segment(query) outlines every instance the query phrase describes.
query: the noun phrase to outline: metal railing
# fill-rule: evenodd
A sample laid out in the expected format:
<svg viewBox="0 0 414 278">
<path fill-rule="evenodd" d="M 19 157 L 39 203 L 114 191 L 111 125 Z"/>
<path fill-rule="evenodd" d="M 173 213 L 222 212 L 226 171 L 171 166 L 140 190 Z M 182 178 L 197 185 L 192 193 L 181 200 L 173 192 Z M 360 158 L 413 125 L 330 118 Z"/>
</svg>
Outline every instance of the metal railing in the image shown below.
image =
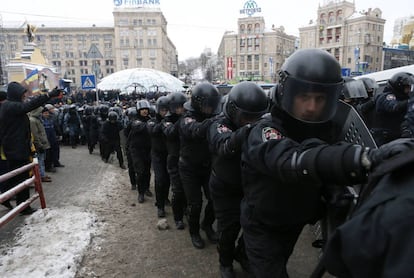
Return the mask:
<svg viewBox="0 0 414 278">
<path fill-rule="evenodd" d="M 0 218 L 0 228 L 9 222 L 39 197 L 42 210 L 43 209 L 46 208 L 46 204 L 41 182 L 41 179 L 39 169 L 39 165 L 36 157 L 33 162 L 21 167 L 4 174 L 0 176 L 0 183 L 5 181 L 19 174 L 32 170 L 33 175 L 27 179 L 5 192 L 0 195 L 0 203 L 1 203 L 10 199 L 18 193 L 28 187 L 34 184 L 35 193 L 31 197 L 25 201 L 19 204 L 11 210 L 6 214 Z"/>
</svg>

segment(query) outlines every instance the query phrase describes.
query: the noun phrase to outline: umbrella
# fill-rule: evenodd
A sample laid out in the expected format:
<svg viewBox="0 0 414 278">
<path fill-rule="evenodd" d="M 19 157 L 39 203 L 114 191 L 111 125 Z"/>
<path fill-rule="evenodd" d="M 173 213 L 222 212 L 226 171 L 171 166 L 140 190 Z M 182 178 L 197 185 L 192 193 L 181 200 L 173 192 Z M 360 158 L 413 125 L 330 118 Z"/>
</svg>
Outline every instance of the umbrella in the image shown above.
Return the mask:
<svg viewBox="0 0 414 278">
<path fill-rule="evenodd" d="M 97 84 L 97 88 L 101 90 L 119 90 L 123 93 L 131 93 L 135 92 L 147 94 L 157 92 L 165 93 L 174 92 L 182 92 L 186 90 L 183 88 L 184 82 L 175 77 L 170 74 L 157 70 L 145 68 L 136 68 L 132 69 L 128 69 L 116 72 L 110 75 L 105 77 Z"/>
</svg>

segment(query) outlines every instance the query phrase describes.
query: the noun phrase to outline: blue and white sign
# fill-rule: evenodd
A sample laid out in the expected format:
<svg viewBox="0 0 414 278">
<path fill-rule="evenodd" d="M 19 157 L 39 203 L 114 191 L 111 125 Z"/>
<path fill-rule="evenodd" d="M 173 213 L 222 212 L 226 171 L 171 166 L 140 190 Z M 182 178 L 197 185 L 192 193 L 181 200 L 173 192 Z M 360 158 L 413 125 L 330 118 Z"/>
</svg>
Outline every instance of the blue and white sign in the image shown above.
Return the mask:
<svg viewBox="0 0 414 278">
<path fill-rule="evenodd" d="M 90 89 L 95 89 L 96 87 L 96 80 L 95 75 L 81 75 L 81 88 L 85 90 Z"/>
<path fill-rule="evenodd" d="M 115 7 L 135 7 L 147 5 L 160 5 L 160 0 L 114 0 L 114 3 Z"/>
<path fill-rule="evenodd" d="M 249 17 L 255 14 L 255 13 L 259 13 L 261 12 L 261 8 L 259 7 L 255 1 L 250 0 L 244 3 L 243 9 L 240 10 L 240 14 L 247 14 Z"/>
</svg>

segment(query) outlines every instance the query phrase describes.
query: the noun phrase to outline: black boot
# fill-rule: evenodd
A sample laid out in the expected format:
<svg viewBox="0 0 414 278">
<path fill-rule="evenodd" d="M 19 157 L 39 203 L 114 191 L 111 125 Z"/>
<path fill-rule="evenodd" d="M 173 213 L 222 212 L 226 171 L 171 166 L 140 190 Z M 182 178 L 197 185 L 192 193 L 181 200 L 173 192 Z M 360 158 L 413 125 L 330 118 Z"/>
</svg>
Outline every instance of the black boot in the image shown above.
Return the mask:
<svg viewBox="0 0 414 278">
<path fill-rule="evenodd" d="M 27 207 L 19 213 L 22 215 L 30 215 L 34 213 L 34 212 L 38 210 L 33 208 L 29 206 Z"/>
<path fill-rule="evenodd" d="M 7 200 L 1 203 L 1 204 L 10 210 L 14 209 L 13 208 L 13 207 L 9 200 Z"/>
<path fill-rule="evenodd" d="M 205 243 L 203 239 L 201 237 L 199 233 L 195 234 L 190 234 L 192 243 L 195 248 L 199 249 L 203 249 L 205 247 Z"/>
<path fill-rule="evenodd" d="M 215 231 L 214 230 L 211 225 L 202 225 L 201 229 L 205 231 L 206 235 L 210 242 L 214 244 L 218 243 L 218 239 L 219 239 L 217 232 Z"/>
<path fill-rule="evenodd" d="M 138 196 L 138 201 L 139 203 L 143 203 L 145 199 L 144 196 L 145 195 L 140 193 Z"/>
<path fill-rule="evenodd" d="M 164 218 L 166 215 L 164 208 L 158 208 L 157 212 L 157 216 L 160 218 Z"/>
<path fill-rule="evenodd" d="M 220 272 L 221 278 L 234 278 L 236 277 L 234 272 L 233 267 L 232 265 L 228 266 L 226 266 L 220 265 Z"/>
</svg>

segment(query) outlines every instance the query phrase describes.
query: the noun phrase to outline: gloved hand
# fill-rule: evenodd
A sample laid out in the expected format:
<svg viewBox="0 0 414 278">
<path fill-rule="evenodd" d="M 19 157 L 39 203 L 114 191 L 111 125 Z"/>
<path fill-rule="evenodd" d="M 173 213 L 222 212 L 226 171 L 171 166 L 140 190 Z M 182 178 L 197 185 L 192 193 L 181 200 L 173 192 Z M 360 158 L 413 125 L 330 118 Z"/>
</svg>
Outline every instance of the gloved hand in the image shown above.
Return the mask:
<svg viewBox="0 0 414 278">
<path fill-rule="evenodd" d="M 48 93 L 49 95 L 49 97 L 59 97 L 63 91 L 62 89 L 58 89 L 58 87 L 55 87 L 53 90 Z"/>
<path fill-rule="evenodd" d="M 70 130 L 68 126 L 65 130 L 65 133 L 68 134 L 69 134 Z"/>
<path fill-rule="evenodd" d="M 378 149 L 368 149 L 362 153 L 361 160 L 362 164 L 367 170 L 371 170 L 378 166 L 382 162 L 388 159 L 390 159 L 398 155 L 414 149 L 414 139 L 410 138 L 401 138 L 392 141 L 379 147 Z"/>
<path fill-rule="evenodd" d="M 241 127 L 232 133 L 228 141 L 227 142 L 227 148 L 233 152 L 240 151 L 242 146 L 244 142 L 247 138 L 249 133 L 250 133 L 251 126 L 252 125 L 248 124 Z"/>
</svg>

